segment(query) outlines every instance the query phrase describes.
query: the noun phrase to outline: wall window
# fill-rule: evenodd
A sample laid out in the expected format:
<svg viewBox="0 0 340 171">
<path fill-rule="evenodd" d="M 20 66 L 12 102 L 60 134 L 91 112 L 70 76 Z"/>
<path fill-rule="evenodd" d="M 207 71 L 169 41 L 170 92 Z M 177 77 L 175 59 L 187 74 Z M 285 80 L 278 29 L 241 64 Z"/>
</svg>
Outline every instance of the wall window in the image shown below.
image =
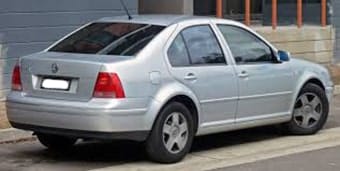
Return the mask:
<svg viewBox="0 0 340 171">
<path fill-rule="evenodd" d="M 274 58 L 271 50 L 269 46 L 267 45 L 261 40 L 254 35 L 247 31 L 243 29 L 237 27 L 225 25 L 218 25 L 218 26 L 226 40 L 237 64 L 242 64 L 264 62 L 273 62 Z"/>
<path fill-rule="evenodd" d="M 225 18 L 241 21 L 245 20 L 244 19 L 245 7 L 245 1 L 243 0 L 224 0 L 223 3 L 223 14 Z M 194 0 L 194 14 L 197 15 L 206 15 L 215 16 L 216 12 L 216 0 Z M 251 0 L 251 6 L 252 20 L 258 21 L 257 20 L 262 20 L 262 15 L 263 1 L 265 0 Z"/>
</svg>

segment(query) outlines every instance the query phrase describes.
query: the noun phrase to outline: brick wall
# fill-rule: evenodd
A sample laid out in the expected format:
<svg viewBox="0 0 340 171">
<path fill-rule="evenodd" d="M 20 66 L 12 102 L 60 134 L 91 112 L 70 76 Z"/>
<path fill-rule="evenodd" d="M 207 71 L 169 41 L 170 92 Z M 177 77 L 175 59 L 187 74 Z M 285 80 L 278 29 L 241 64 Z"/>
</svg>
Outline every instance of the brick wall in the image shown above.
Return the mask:
<svg viewBox="0 0 340 171">
<path fill-rule="evenodd" d="M 273 44 L 279 49 L 289 51 L 295 57 L 301 58 L 318 63 L 323 64 L 331 64 L 333 60 L 334 47 L 335 35 L 335 31 L 332 26 L 323 27 L 319 26 L 305 26 L 299 29 L 295 26 L 281 26 L 276 30 L 274 30 L 270 27 L 254 27 L 254 29 L 268 40 Z"/>
</svg>

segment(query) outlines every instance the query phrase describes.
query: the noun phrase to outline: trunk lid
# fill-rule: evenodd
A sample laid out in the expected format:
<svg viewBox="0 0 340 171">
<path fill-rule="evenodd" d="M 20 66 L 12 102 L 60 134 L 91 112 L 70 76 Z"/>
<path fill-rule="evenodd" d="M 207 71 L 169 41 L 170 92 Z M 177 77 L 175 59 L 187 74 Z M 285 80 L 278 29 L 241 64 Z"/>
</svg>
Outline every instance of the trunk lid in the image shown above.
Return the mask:
<svg viewBox="0 0 340 171">
<path fill-rule="evenodd" d="M 21 58 L 21 75 L 23 90 L 26 96 L 55 99 L 79 101 L 88 101 L 92 98 L 97 76 L 104 64 L 117 62 L 129 59 L 132 57 L 123 56 L 95 55 L 66 53 L 48 52 L 44 52 L 35 54 Z M 64 87 L 66 83 L 68 87 Z"/>
</svg>

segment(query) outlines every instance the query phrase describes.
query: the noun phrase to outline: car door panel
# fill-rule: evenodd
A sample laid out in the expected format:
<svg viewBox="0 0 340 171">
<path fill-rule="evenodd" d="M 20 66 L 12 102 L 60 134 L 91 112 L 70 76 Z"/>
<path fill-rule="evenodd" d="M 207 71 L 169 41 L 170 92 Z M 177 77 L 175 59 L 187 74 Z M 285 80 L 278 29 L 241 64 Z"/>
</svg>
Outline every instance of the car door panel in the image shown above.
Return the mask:
<svg viewBox="0 0 340 171">
<path fill-rule="evenodd" d="M 238 105 L 237 109 L 236 122 L 240 122 L 253 120 L 257 118 L 259 119 L 268 117 L 272 117 L 289 114 L 290 102 L 293 86 L 293 74 L 289 63 L 279 62 L 274 55 L 274 50 L 262 39 L 249 31 L 237 26 L 220 24 L 218 27 L 226 42 L 234 58 L 235 64 L 235 69 L 238 77 L 239 95 Z"/>
<path fill-rule="evenodd" d="M 176 36 L 175 40 L 185 42 L 185 48 L 182 42 L 172 43 L 176 45 L 176 49 L 181 53 L 168 53 L 169 62 L 173 65 L 169 67 L 170 73 L 176 80 L 190 88 L 197 96 L 200 102 L 201 110 L 200 125 L 210 125 L 207 123 L 211 123 L 219 121 L 230 121 L 231 125 L 234 122 L 237 106 L 238 89 L 237 84 L 237 78 L 234 72 L 233 66 L 227 64 L 224 55 L 220 46 L 209 23 L 205 25 L 199 25 L 195 27 L 200 27 L 204 26 L 206 28 L 195 29 L 190 29 L 195 26 L 189 25 L 180 25 L 178 29 L 181 30 L 174 36 Z M 190 65 L 179 65 L 175 61 L 183 61 L 187 62 L 189 60 L 176 59 L 180 56 L 183 56 L 183 53 L 188 53 L 188 55 L 184 55 L 189 57 Z M 208 52 L 209 50 L 209 54 L 203 54 L 202 59 L 197 59 L 197 55 Z M 224 60 L 221 59 L 221 55 L 212 52 L 215 51 L 220 51 Z M 211 32 L 210 38 L 206 35 L 208 31 Z M 186 52 L 182 51 L 183 48 L 189 49 Z M 214 41 L 211 40 L 211 36 L 213 36 Z M 172 51 L 172 44 L 169 49 Z M 182 40 L 178 37 L 178 36 L 182 36 Z M 212 56 L 209 56 L 211 51 Z"/>
<path fill-rule="evenodd" d="M 237 79 L 233 72 L 233 68 L 230 66 L 208 66 L 204 67 L 195 67 L 175 68 L 171 69 L 171 73 L 177 80 L 191 89 L 197 96 L 200 102 L 201 106 L 201 114 L 202 112 L 201 124 L 205 123 L 218 121 L 225 120 L 229 120 L 233 121 L 235 117 L 237 102 Z M 195 79 L 185 79 L 191 73 L 195 74 Z"/>
<path fill-rule="evenodd" d="M 285 114 L 289 111 L 290 101 L 292 93 L 292 78 L 292 74 L 288 63 L 277 64 L 267 63 L 269 64 L 241 65 L 235 67 L 238 73 L 246 72 L 249 75 L 246 77 L 238 77 L 239 87 L 239 105 L 237 115 L 237 119 L 267 115 L 278 114 Z"/>
</svg>

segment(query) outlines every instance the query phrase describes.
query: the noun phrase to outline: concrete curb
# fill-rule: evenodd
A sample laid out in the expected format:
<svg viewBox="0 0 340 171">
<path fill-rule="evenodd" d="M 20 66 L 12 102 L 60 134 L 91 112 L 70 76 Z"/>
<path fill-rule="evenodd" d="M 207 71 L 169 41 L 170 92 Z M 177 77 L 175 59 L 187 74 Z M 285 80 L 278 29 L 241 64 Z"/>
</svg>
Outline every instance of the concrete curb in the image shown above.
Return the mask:
<svg viewBox="0 0 340 171">
<path fill-rule="evenodd" d="M 37 139 L 32 135 L 32 132 L 24 131 L 13 128 L 10 128 L 6 129 L 0 130 L 0 144 L 5 144 L 16 143 L 26 141 L 33 141 Z"/>
</svg>

